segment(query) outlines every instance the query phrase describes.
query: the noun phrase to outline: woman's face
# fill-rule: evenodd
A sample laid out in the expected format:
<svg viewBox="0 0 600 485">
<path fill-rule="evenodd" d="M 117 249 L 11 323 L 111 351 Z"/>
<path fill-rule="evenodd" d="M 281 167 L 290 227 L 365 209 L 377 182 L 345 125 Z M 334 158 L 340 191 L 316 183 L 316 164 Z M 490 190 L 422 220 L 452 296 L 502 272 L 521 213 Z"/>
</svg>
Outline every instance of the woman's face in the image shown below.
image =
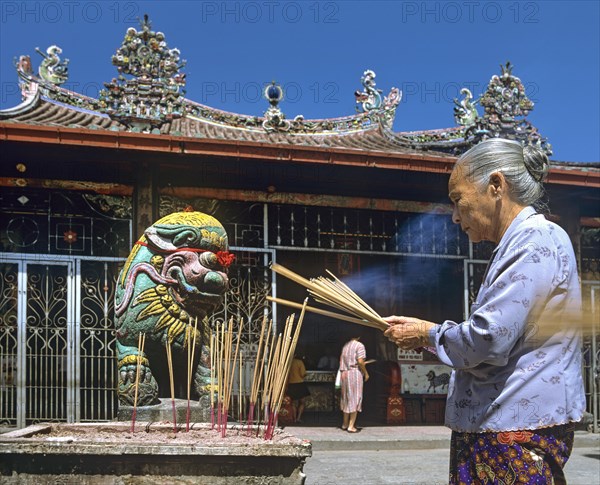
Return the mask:
<svg viewBox="0 0 600 485">
<path fill-rule="evenodd" d="M 475 243 L 485 240 L 494 241 L 496 233 L 495 220 L 497 223 L 497 198 L 493 193 L 494 189 L 490 183 L 482 190 L 477 187 L 469 180 L 461 166 L 457 166 L 452 173 L 449 182 L 449 197 L 453 204 L 453 222 L 460 225 L 462 230 L 466 233 L 471 241 Z"/>
</svg>

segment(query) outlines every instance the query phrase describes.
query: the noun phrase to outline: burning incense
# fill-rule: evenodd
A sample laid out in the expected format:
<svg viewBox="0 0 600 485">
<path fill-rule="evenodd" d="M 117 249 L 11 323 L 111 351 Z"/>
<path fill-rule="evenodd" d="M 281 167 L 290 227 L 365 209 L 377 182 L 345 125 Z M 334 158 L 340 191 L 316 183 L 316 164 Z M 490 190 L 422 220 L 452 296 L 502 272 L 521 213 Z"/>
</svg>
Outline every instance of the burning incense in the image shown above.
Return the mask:
<svg viewBox="0 0 600 485">
<path fill-rule="evenodd" d="M 277 342 L 275 346 L 272 346 L 268 362 L 268 369 L 264 387 L 263 396 L 264 417 L 265 421 L 270 421 L 271 417 L 270 407 L 273 383 L 274 382 L 275 370 L 277 367 L 281 346 L 282 334 L 277 335 Z"/>
<path fill-rule="evenodd" d="M 286 322 L 285 337 L 285 344 L 279 357 L 278 373 L 275 386 L 273 392 L 273 397 L 272 416 L 269 420 L 269 425 L 265 434 L 265 439 L 272 439 L 275 425 L 277 424 L 278 416 L 284 396 L 288 375 L 295 352 L 301 329 L 306 309 L 308 298 L 306 298 L 294 332 L 292 337 L 292 332 L 294 320 L 293 316 Z"/>
<path fill-rule="evenodd" d="M 230 325 L 228 343 L 229 349 L 229 353 L 226 359 L 227 378 L 225 382 L 224 399 L 223 398 L 224 406 L 224 425 L 221 430 L 222 436 L 224 438 L 226 434 L 228 412 L 230 405 L 233 383 L 239 349 L 241 338 L 241 334 L 243 326 L 243 318 L 239 324 L 237 333 L 236 344 L 233 361 L 231 361 L 231 355 L 233 336 L 233 332 L 232 325 Z M 233 324 L 233 318 L 230 323 Z"/>
<path fill-rule="evenodd" d="M 190 346 L 190 334 L 192 331 L 191 323 L 186 329 L 187 335 L 187 359 L 188 369 L 187 392 L 187 402 L 186 425 L 186 432 L 189 432 L 191 411 L 190 405 L 191 387 L 192 376 L 193 368 L 193 364 L 197 334 L 197 326 L 198 320 L 196 316 L 193 331 L 193 340 Z"/>
<path fill-rule="evenodd" d="M 216 364 L 215 353 L 215 335 L 211 331 L 210 340 L 210 393 L 211 425 L 211 429 L 213 429 L 215 424 L 214 403 L 215 379 L 215 368 Z"/>
<path fill-rule="evenodd" d="M 223 322 L 218 333 L 218 341 L 217 343 L 219 347 L 217 355 L 218 355 L 217 382 L 217 431 L 221 431 L 221 425 L 223 406 L 223 374 L 224 370 L 223 366 L 226 335 L 225 334 L 225 322 Z"/>
<path fill-rule="evenodd" d="M 266 336 L 260 362 L 254 383 L 253 383 L 255 399 L 254 401 L 255 405 L 253 410 L 256 412 L 256 424 L 257 422 L 256 436 L 258 436 L 260 429 L 260 420 L 261 408 L 264 404 L 266 399 L 266 392 L 263 385 L 260 403 L 258 399 L 259 391 L 263 382 L 263 377 L 266 381 L 268 374 L 268 370 L 269 356 L 274 346 L 275 339 L 276 337 L 275 332 L 271 331 L 272 327 L 272 320 L 270 320 L 269 326 L 266 332 Z M 263 414 L 266 420 L 266 415 L 263 408 Z"/>
<path fill-rule="evenodd" d="M 259 360 L 262 348 L 267 318 L 266 314 L 263 318 L 258 348 L 257 350 L 254 369 L 249 402 L 249 411 L 247 419 L 247 432 L 250 433 L 251 427 L 253 425 L 254 413 L 254 408 L 256 403 L 258 392 L 257 373 L 263 374 L 259 370 Z M 261 371 L 264 362 L 261 362 L 260 367 Z"/>
<path fill-rule="evenodd" d="M 307 311 L 336 319 L 348 322 L 371 327 L 380 329 L 379 326 L 367 321 L 337 313 L 310 306 L 306 306 L 306 311 Z M 279 298 L 269 296 L 265 296 L 267 300 L 296 309 L 302 309 L 303 305 L 302 304 Z"/>
<path fill-rule="evenodd" d="M 171 341 L 167 338 L 165 347 L 166 349 L 168 366 L 169 372 L 170 382 L 171 398 L 173 414 L 173 421 L 174 433 L 177 433 L 176 418 L 175 391 L 174 393 L 174 380 L 172 359 L 171 346 Z"/>
<path fill-rule="evenodd" d="M 141 370 L 142 357 L 144 352 L 143 351 L 145 343 L 145 333 L 143 334 L 140 332 L 138 339 L 138 354 L 136 360 L 136 376 L 135 383 L 134 400 L 132 416 L 132 420 L 131 433 L 134 433 L 136 416 L 138 395 L 139 389 L 139 382 Z"/>
<path fill-rule="evenodd" d="M 242 384 L 243 368 L 243 352 L 240 352 L 239 366 L 238 379 L 239 386 L 238 401 L 238 420 L 241 424 L 242 418 L 242 392 L 243 388 Z"/>
<path fill-rule="evenodd" d="M 272 264 L 271 269 L 276 272 L 307 288 L 310 294 L 319 302 L 343 311 L 347 313 L 352 317 L 366 322 L 362 324 L 384 330 L 388 328 L 389 324 L 346 285 L 342 282 L 330 272 L 329 273 L 334 279 L 328 279 L 323 277 L 315 278 L 308 280 L 278 264 Z"/>
</svg>

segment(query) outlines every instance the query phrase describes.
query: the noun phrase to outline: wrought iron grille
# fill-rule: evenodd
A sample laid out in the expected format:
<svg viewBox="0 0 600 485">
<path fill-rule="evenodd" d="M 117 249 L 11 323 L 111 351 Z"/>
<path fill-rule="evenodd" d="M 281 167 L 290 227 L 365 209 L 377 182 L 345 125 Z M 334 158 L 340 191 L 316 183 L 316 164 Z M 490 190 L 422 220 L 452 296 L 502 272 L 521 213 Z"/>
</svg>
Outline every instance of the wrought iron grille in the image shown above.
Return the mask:
<svg viewBox="0 0 600 485">
<path fill-rule="evenodd" d="M 229 268 L 229 289 L 225 295 L 223 303 L 220 308 L 210 316 L 209 320 L 213 329 L 217 323 L 228 322 L 232 317 L 236 325 L 243 319 L 244 323 L 242 338 L 242 343 L 249 345 L 245 352 L 250 352 L 259 339 L 263 318 L 272 319 L 271 303 L 265 298 L 272 293 L 272 273 L 268 266 L 271 252 L 251 252 L 243 251 L 235 251 L 236 263 Z"/>
<path fill-rule="evenodd" d="M 272 271 L 267 267 L 274 254 L 269 250 L 246 251 L 241 248 L 231 247 L 236 256 L 236 261 L 229 269 L 229 290 L 225 295 L 223 303 L 208 319 L 213 330 L 219 324 L 233 320 L 234 327 L 232 331 L 237 332 L 239 323 L 243 320 L 240 351 L 241 357 L 238 361 L 244 361 L 242 368 L 236 367 L 234 371 L 232 392 L 234 397 L 234 404 L 231 411 L 238 420 L 246 420 L 247 402 L 249 398 L 254 371 L 255 362 L 263 319 L 267 317 L 267 325 L 273 318 L 272 305 L 265 297 L 273 293 Z"/>
<path fill-rule="evenodd" d="M 29 264 L 27 275 L 27 309 L 25 333 L 26 410 L 26 424 L 42 421 L 67 421 L 68 370 L 69 327 L 73 324 L 69 298 L 69 265 Z"/>
<path fill-rule="evenodd" d="M 269 205 L 269 246 L 278 247 L 309 248 L 319 250 L 347 250 L 367 253 L 414 254 L 436 255 L 451 257 L 465 257 L 468 253 L 468 240 L 457 225 L 453 224 L 450 215 L 406 213 L 283 205 Z"/>
<path fill-rule="evenodd" d="M 7 426 L 23 426 L 41 421 L 77 421 L 113 419 L 116 413 L 116 367 L 114 347 L 113 301 L 120 261 L 38 255 L 19 255 L 19 259 L 9 260 L 7 254 L 0 254 L 0 297 L 0 362 L 2 366 L 0 377 L 0 424 Z"/>
<path fill-rule="evenodd" d="M 17 384 L 18 350 L 18 265 L 13 263 L 0 264 L 0 426 L 17 426 Z"/>
<path fill-rule="evenodd" d="M 118 400 L 116 395 L 117 373 L 115 346 L 116 336 L 114 322 L 114 297 L 120 264 L 115 262 L 82 260 L 80 264 L 80 296 L 79 341 L 78 373 L 80 382 L 78 408 L 80 421 L 100 421 L 113 419 L 116 414 Z"/>
<path fill-rule="evenodd" d="M 77 256 L 117 256 L 126 257 L 131 247 L 131 200 L 127 197 L 100 196 L 64 191 L 47 191 L 23 188 L 8 188 L 0 192 L 0 252 L 51 254 L 61 254 Z"/>
</svg>

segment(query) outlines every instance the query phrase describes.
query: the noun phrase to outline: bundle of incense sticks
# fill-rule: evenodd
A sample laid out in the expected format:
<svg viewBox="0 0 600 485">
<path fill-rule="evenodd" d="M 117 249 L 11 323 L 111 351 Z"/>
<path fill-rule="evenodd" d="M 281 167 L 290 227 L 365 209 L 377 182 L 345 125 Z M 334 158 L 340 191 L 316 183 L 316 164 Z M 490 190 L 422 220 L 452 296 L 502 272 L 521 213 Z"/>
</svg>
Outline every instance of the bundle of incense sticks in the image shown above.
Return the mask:
<svg viewBox="0 0 600 485">
<path fill-rule="evenodd" d="M 265 356 L 263 352 L 263 343 L 265 343 L 264 348 L 267 348 L 269 343 L 269 335 L 272 333 L 267 330 L 267 315 L 265 315 L 262 322 L 261 330 L 254 368 L 249 400 L 249 409 L 247 419 L 247 433 L 251 434 L 251 429 L 254 423 L 254 416 L 256 403 L 258 398 L 258 394 L 263 375 L 263 369 L 265 362 Z M 265 329 L 266 331 L 266 343 L 265 340 Z"/>
<path fill-rule="evenodd" d="M 230 407 L 235 372 L 238 359 L 243 323 L 242 319 L 238 326 L 235 348 L 233 350 L 233 318 L 231 318 L 228 325 L 217 325 L 216 336 L 213 335 L 211 339 L 211 354 L 213 359 L 211 363 L 211 424 L 214 428 L 214 390 L 216 387 L 217 401 L 217 417 L 216 421 L 217 429 L 223 438 L 226 436 L 228 414 Z M 216 376 L 216 386 L 213 384 Z M 213 369 L 216 363 L 216 370 Z"/>
<path fill-rule="evenodd" d="M 264 424 L 263 435 L 264 439 L 272 439 L 280 410 L 284 398 L 287 379 L 299 337 L 308 299 L 301 305 L 302 311 L 296 325 L 294 315 L 287 318 L 283 333 L 277 335 L 270 330 L 272 321 L 268 324 L 267 316 L 263 318 L 259 343 L 255 359 L 254 371 L 249 396 L 249 412 L 247 416 L 247 432 L 250 433 L 256 417 L 257 426 L 256 433 L 260 434 L 261 422 L 255 415 L 259 401 L 264 410 Z M 235 372 L 238 374 L 239 397 L 237 409 L 238 419 L 242 420 L 242 397 L 244 393 L 242 382 L 244 365 L 242 361 L 244 356 L 240 349 L 243 321 L 237 325 L 237 334 L 234 346 L 234 321 L 232 317 L 229 322 L 217 325 L 210 338 L 211 374 L 210 398 L 211 402 L 211 422 L 212 428 L 216 427 L 222 438 L 226 437 L 228 416 L 231 406 Z M 215 415 L 215 396 L 216 400 L 216 418 Z"/>
<path fill-rule="evenodd" d="M 293 328 L 294 324 L 294 315 L 290 316 L 286 321 L 284 332 L 278 336 L 277 343 L 274 351 L 269 363 L 268 377 L 265 386 L 264 394 L 265 398 L 265 420 L 267 423 L 264 435 L 264 439 L 269 440 L 273 438 L 274 430 L 277 423 L 280 408 L 283 400 L 289 372 L 299 337 L 307 305 L 308 299 L 305 299 L 302 310 L 295 329 Z"/>
<path fill-rule="evenodd" d="M 323 277 L 313 278 L 309 280 L 278 264 L 273 263 L 270 268 L 275 272 L 307 288 L 311 296 L 318 302 L 343 312 L 340 313 L 322 310 L 312 307 L 305 307 L 307 311 L 318 313 L 345 321 L 379 329 L 383 331 L 389 327 L 388 323 L 351 289 L 328 270 L 331 279 Z M 300 304 L 285 300 L 266 297 L 271 301 L 298 308 Z"/>
</svg>

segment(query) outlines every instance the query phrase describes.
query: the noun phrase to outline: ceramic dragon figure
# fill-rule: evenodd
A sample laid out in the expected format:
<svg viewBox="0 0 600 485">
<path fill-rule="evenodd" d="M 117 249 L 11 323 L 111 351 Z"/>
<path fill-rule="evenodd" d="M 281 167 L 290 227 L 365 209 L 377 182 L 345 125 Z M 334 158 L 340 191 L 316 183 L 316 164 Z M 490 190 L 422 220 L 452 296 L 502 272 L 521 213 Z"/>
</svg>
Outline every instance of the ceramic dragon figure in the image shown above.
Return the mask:
<svg viewBox="0 0 600 485">
<path fill-rule="evenodd" d="M 478 100 L 473 101 L 473 96 L 470 90 L 464 87 L 460 92 L 465 97 L 461 100 L 454 99 L 454 116 L 457 123 L 468 128 L 476 124 L 479 115 L 475 106 L 477 104 Z"/>
<path fill-rule="evenodd" d="M 375 72 L 371 70 L 366 70 L 361 78 L 361 82 L 364 88 L 363 92 L 355 91 L 356 103 L 360 104 L 363 112 L 367 112 L 371 110 L 379 109 L 382 104 L 381 90 L 377 88 L 374 80 L 376 76 Z M 357 111 L 361 110 L 357 107 L 356 107 Z"/>
<path fill-rule="evenodd" d="M 59 56 L 62 52 L 61 48 L 55 45 L 50 45 L 44 54 L 38 47 L 36 50 L 44 59 L 39 66 L 38 72 L 41 78 L 51 83 L 58 85 L 65 83 L 68 78 L 68 67 L 69 59 L 62 60 Z"/>
<path fill-rule="evenodd" d="M 146 346 L 171 344 L 174 349 L 181 349 L 191 344 L 194 322 L 197 317 L 196 349 L 200 356 L 194 376 L 195 388 L 200 397 L 200 405 L 209 408 L 208 397 L 210 386 L 210 357 L 207 345 L 209 329 L 205 319 L 221 301 L 224 293 L 228 287 L 227 269 L 234 257 L 228 251 L 228 240 L 225 230 L 218 220 L 201 212 L 175 212 L 161 219 L 148 228 L 134 246 L 119 276 L 115 298 L 115 311 L 117 334 L 117 349 L 119 380 L 118 385 L 119 403 L 123 405 L 133 405 L 138 351 L 138 337 L 141 332 L 146 335 Z M 158 384 L 152 372 L 148 354 L 143 352 L 139 383 L 138 406 L 150 405 L 158 403 Z"/>
</svg>

